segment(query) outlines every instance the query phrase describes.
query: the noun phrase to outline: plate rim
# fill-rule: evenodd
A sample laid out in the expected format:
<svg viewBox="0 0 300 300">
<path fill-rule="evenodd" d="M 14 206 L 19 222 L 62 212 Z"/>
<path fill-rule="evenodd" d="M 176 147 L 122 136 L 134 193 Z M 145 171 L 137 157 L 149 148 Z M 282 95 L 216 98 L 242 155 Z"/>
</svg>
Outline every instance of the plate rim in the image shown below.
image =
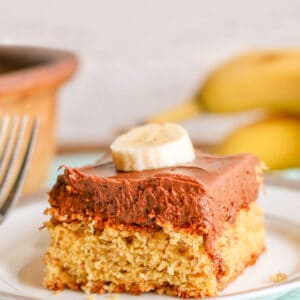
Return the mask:
<svg viewBox="0 0 300 300">
<path fill-rule="evenodd" d="M 292 276 L 292 278 L 279 283 L 274 284 L 269 286 L 264 286 L 243 291 L 234 292 L 226 295 L 219 295 L 212 297 L 201 298 L 203 299 L 228 300 L 253 299 L 257 299 L 258 297 L 262 297 L 279 294 L 278 297 L 280 297 L 280 293 L 288 293 L 300 288 L 300 271 Z M 49 205 L 45 199 L 40 200 L 16 206 L 10 215 L 16 215 L 22 213 L 27 210 L 33 210 L 38 209 L 44 211 Z M 294 227 L 300 229 L 300 223 L 295 222 L 290 220 L 284 216 L 281 217 L 266 210 L 265 213 L 266 220 L 274 221 L 276 224 L 284 222 L 284 223 Z M 274 192 L 279 190 L 284 191 L 289 191 L 291 190 L 275 186 Z M 4 221 L 3 227 L 5 227 L 5 223 L 8 223 L 12 216 L 10 216 Z M 24 295 L 28 296 L 28 293 L 24 291 Z M 269 189 L 273 189 L 273 186 L 268 186 Z M 40 216 L 43 217 L 46 221 L 46 216 L 42 215 Z M 300 237 L 300 232 L 296 235 Z M 127 295 L 126 293 L 118 295 Z M 44 194 L 41 198 L 45 198 Z M 295 190 L 290 192 L 295 193 Z M 31 225 L 34 222 L 30 222 Z M 2 227 L 0 226 L 0 232 Z M 167 296 L 165 295 L 159 295 L 162 296 Z"/>
</svg>

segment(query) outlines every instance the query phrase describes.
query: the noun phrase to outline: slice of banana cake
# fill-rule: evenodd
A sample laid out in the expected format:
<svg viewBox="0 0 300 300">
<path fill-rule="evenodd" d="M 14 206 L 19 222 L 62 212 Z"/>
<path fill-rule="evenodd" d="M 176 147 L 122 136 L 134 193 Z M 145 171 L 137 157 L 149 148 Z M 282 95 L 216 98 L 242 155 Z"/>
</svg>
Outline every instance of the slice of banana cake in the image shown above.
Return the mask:
<svg viewBox="0 0 300 300">
<path fill-rule="evenodd" d="M 134 129 L 116 140 L 111 147 L 113 160 L 82 168 L 65 167 L 63 174 L 59 176 L 57 182 L 50 192 L 49 207 L 45 212 L 52 217 L 46 224 L 51 236 L 50 245 L 45 255 L 46 272 L 45 287 L 54 290 L 61 290 L 65 288 L 76 290 L 80 289 L 88 293 L 125 292 L 136 294 L 153 291 L 158 293 L 184 297 L 196 297 L 213 296 L 223 289 L 243 271 L 246 266 L 253 264 L 265 248 L 264 221 L 263 213 L 256 201 L 262 180 L 260 162 L 254 155 L 242 155 L 223 157 L 211 156 L 194 150 L 187 134 L 181 127 L 175 124 L 167 124 L 155 125 L 151 124 Z"/>
</svg>

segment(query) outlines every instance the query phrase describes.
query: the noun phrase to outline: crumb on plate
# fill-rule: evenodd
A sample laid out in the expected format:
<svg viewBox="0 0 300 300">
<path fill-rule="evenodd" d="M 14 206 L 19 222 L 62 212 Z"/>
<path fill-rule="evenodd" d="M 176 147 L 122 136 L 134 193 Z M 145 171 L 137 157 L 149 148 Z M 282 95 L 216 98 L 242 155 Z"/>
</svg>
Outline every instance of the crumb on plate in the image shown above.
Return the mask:
<svg viewBox="0 0 300 300">
<path fill-rule="evenodd" d="M 287 280 L 288 276 L 287 274 L 281 272 L 277 272 L 279 273 L 276 273 L 270 276 L 270 280 L 275 283 L 279 283 L 283 281 Z"/>
<path fill-rule="evenodd" d="M 108 294 L 107 296 L 106 294 L 106 299 L 109 300 L 119 300 L 119 295 L 117 294 Z"/>
</svg>

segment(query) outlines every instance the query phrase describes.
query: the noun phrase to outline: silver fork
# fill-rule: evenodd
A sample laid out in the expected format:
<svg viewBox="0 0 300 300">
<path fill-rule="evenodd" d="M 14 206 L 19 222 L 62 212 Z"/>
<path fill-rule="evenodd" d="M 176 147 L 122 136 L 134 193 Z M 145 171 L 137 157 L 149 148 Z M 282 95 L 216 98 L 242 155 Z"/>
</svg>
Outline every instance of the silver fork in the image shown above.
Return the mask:
<svg viewBox="0 0 300 300">
<path fill-rule="evenodd" d="M 0 125 L 0 224 L 4 221 L 12 207 L 16 204 L 21 192 L 31 159 L 34 148 L 39 122 L 36 117 L 32 122 L 28 116 L 18 117 L 20 116 L 3 116 Z"/>
</svg>

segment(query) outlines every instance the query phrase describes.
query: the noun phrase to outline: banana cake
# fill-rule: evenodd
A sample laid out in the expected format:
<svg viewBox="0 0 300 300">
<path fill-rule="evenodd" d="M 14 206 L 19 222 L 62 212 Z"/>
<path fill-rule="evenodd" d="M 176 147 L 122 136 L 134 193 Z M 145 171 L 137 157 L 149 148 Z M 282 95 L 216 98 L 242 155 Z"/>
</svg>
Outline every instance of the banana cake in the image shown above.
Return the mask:
<svg viewBox="0 0 300 300">
<path fill-rule="evenodd" d="M 50 218 L 46 225 L 50 233 L 50 245 L 44 257 L 46 267 L 45 286 L 52 290 L 61 290 L 67 288 L 84 291 L 88 293 L 125 292 L 136 294 L 152 291 L 158 293 L 187 298 L 213 296 L 222 290 L 248 266 L 253 264 L 265 248 L 264 221 L 263 211 L 256 202 L 262 181 L 261 163 L 255 156 L 248 154 L 224 157 L 208 155 L 196 150 L 194 159 L 184 162 L 180 158 L 174 166 L 144 167 L 139 170 L 123 171 L 116 167 L 115 161 L 111 160 L 81 168 L 72 168 L 65 166 L 63 174 L 59 176 L 49 195 L 50 206 L 46 211 Z M 169 144 L 169 139 L 160 139 L 154 146 Z M 143 152 L 148 151 L 149 146 L 143 145 Z M 113 148 L 113 158 L 118 152 Z"/>
</svg>

